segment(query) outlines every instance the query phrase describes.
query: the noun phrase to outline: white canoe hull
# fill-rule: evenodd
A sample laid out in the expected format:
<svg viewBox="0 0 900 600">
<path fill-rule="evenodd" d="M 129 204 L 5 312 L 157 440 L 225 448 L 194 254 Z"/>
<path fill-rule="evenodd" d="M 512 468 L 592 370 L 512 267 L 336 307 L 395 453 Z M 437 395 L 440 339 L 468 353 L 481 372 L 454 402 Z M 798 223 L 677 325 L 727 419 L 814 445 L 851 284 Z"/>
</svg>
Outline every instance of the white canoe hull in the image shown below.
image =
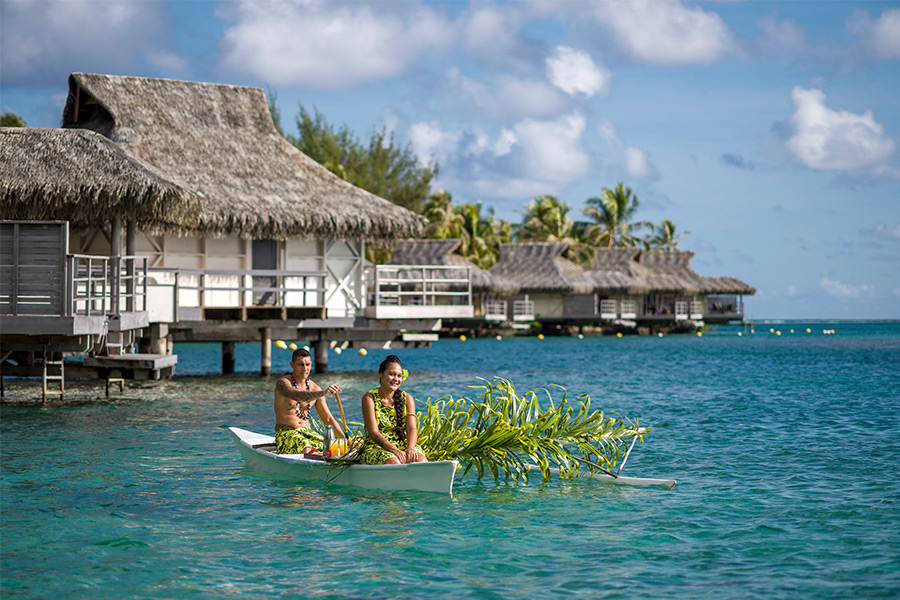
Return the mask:
<svg viewBox="0 0 900 600">
<path fill-rule="evenodd" d="M 311 483 L 321 486 L 353 486 L 361 488 L 394 491 L 418 491 L 451 494 L 458 461 L 444 461 L 398 465 L 354 465 L 343 467 L 332 466 L 320 460 L 307 459 L 298 454 L 275 454 L 271 446 L 275 443 L 274 437 L 256 433 L 234 427 L 229 427 L 233 439 L 247 466 L 258 471 L 288 477 L 294 480 Z"/>
<path fill-rule="evenodd" d="M 615 477 L 601 473 L 592 473 L 584 469 L 580 469 L 577 476 L 580 478 L 587 478 L 606 483 L 617 485 L 644 487 L 657 487 L 667 489 L 673 489 L 677 482 L 673 479 L 665 479 L 645 478 L 622 476 Z M 554 468 L 549 469 L 552 474 L 558 475 L 559 470 Z M 530 470 L 539 470 L 538 465 L 531 465 Z"/>
</svg>

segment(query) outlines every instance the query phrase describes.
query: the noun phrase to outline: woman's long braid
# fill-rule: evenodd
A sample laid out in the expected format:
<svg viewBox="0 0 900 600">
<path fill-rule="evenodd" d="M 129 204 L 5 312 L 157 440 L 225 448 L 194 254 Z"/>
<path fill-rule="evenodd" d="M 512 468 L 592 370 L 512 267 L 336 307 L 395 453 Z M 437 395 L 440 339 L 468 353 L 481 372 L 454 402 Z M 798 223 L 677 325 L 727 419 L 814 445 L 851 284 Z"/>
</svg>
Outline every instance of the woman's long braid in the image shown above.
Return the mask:
<svg viewBox="0 0 900 600">
<path fill-rule="evenodd" d="M 405 410 L 405 401 L 403 401 L 404 393 L 399 388 L 393 393 L 394 401 L 394 406 L 397 424 L 396 431 L 399 440 L 403 442 L 406 438 L 405 425 L 405 420 L 403 417 Z"/>
</svg>

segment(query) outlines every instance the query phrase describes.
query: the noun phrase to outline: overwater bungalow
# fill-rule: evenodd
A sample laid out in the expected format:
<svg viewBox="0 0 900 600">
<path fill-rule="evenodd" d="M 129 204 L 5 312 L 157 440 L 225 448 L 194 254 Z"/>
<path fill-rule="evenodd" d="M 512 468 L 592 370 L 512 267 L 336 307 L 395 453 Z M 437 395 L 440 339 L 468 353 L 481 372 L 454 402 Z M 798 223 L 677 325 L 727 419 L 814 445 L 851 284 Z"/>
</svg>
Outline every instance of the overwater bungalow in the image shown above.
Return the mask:
<svg viewBox="0 0 900 600">
<path fill-rule="evenodd" d="M 515 324 L 526 325 L 534 320 L 544 323 L 593 319 L 595 298 L 593 282 L 581 268 L 563 256 L 568 248 L 568 244 L 553 242 L 531 242 L 523 243 L 501 244 L 500 260 L 488 270 L 490 274 L 502 280 L 506 289 L 511 287 L 512 291 L 502 290 L 510 304 L 508 319 Z"/>
<path fill-rule="evenodd" d="M 597 285 L 599 315 L 602 321 L 634 327 L 639 324 L 653 328 L 670 328 L 674 326 L 689 328 L 743 320 L 743 294 L 752 295 L 756 289 L 733 277 L 710 277 L 699 275 L 689 266 L 695 252 L 680 250 L 643 250 L 636 248 L 598 248 L 588 272 Z"/>
<path fill-rule="evenodd" d="M 25 128 L 0 128 L 0 216 L 0 275 L 0 364 L 4 375 L 44 376 L 44 396 L 64 391 L 61 352 L 108 353 L 149 325 L 144 285 L 137 285 L 138 267 L 136 258 L 110 255 L 93 256 L 71 251 L 70 228 L 86 231 L 105 228 L 112 214 L 146 228 L 168 229 L 183 227 L 197 218 L 201 198 L 172 181 L 107 138 L 93 131 Z M 129 366 L 140 377 L 158 377 L 172 372 L 175 356 L 131 356 Z M 54 383 L 53 390 L 47 388 L 47 381 Z M 121 285 L 110 284 L 115 277 Z"/>
<path fill-rule="evenodd" d="M 112 201 L 82 210 L 94 213 L 95 221 L 74 224 L 66 246 L 70 255 L 133 257 L 142 272 L 143 308 L 150 325 L 120 341 L 125 354 L 136 344 L 160 348 L 174 341 L 222 341 L 224 371 L 232 369 L 235 341 L 262 340 L 264 355 L 271 339 L 308 340 L 314 345 L 317 371 L 327 369 L 327 348 L 335 343 L 390 345 L 406 329 L 429 331 L 440 326 L 441 311 L 409 304 L 400 318 L 376 314 L 367 307 L 364 254 L 367 242 L 417 237 L 425 219 L 344 181 L 289 144 L 276 130 L 262 89 L 174 80 L 76 73 L 70 76 L 61 136 L 104 137 L 106 146 L 157 176 L 160 189 L 167 185 L 183 194 L 183 216 L 150 221 L 116 208 Z M 2 219 L 66 220 L 66 213 L 47 210 L 51 203 L 21 185 L 10 192 L 26 210 L 2 212 Z M 95 160 L 73 145 L 72 155 L 64 154 L 56 177 L 61 180 Z M 66 195 L 69 205 L 82 203 L 77 188 Z M 471 308 L 470 297 L 461 293 L 456 303 Z M 37 172 L 36 185 L 53 185 Z M 262 357 L 261 371 L 268 371 L 267 358 Z M 4 174 L 3 186 L 17 178 Z M 431 282 L 420 281 L 422 289 L 430 289 Z M 90 167 L 83 177 L 91 179 Z"/>
</svg>

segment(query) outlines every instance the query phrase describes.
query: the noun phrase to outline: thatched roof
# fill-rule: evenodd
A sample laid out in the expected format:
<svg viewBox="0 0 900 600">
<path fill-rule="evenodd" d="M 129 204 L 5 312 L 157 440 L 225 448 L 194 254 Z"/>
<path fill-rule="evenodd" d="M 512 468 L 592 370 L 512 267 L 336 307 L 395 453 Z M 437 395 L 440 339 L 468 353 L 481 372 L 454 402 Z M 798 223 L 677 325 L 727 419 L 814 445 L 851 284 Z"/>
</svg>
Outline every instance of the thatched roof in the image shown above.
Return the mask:
<svg viewBox="0 0 900 600">
<path fill-rule="evenodd" d="M 288 143 L 275 129 L 264 92 L 257 88 L 171 80 L 75 73 L 69 77 L 69 93 L 63 117 L 63 127 L 94 129 L 113 140 L 178 184 L 203 196 L 199 217 L 192 231 L 215 235 L 236 234 L 251 238 L 318 237 L 392 239 L 418 236 L 426 219 L 342 180 Z"/>
<path fill-rule="evenodd" d="M 734 277 L 712 277 L 700 275 L 689 266 L 695 254 L 694 251 L 671 249 L 673 250 L 656 250 L 640 252 L 639 263 L 649 269 L 654 277 L 665 278 L 676 282 L 684 288 L 685 293 L 689 294 L 693 293 L 712 294 L 722 293 L 727 294 L 756 294 L 754 288 Z"/>
<path fill-rule="evenodd" d="M 656 293 L 672 293 L 686 295 L 723 293 L 734 294 L 754 294 L 755 289 L 733 277 L 706 277 L 698 274 L 689 266 L 695 252 L 680 250 L 641 250 L 637 248 L 597 248 L 589 275 L 596 284 L 598 292 L 641 294 Z"/>
<path fill-rule="evenodd" d="M 594 283 L 581 268 L 562 256 L 569 245 L 563 243 L 547 242 L 502 244 L 500 261 L 488 270 L 493 275 L 502 277 L 516 286 L 520 292 L 559 292 L 575 294 L 591 293 L 594 289 Z"/>
<path fill-rule="evenodd" d="M 157 229 L 175 228 L 196 221 L 200 204 L 199 197 L 168 179 L 156 169 L 131 155 L 120 146 L 93 131 L 27 128 L 0 128 L 0 215 L 3 219 L 68 220 L 76 227 L 102 226 L 114 215 L 136 222 L 143 227 Z"/>
<path fill-rule="evenodd" d="M 488 291 L 500 294 L 514 293 L 517 288 L 514 284 L 502 277 L 481 269 L 473 264 L 461 254 L 461 239 L 446 239 L 408 240 L 399 242 L 388 264 L 401 265 L 435 265 L 468 267 L 471 271 L 472 287 L 473 291 L 482 292 Z"/>
</svg>

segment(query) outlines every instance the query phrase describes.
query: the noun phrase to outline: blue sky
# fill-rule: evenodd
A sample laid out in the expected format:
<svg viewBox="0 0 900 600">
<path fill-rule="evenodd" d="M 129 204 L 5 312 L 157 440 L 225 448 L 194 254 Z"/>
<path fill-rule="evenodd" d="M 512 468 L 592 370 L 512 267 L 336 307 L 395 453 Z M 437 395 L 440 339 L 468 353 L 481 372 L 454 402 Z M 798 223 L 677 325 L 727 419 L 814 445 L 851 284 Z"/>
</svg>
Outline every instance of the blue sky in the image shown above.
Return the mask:
<svg viewBox="0 0 900 600">
<path fill-rule="evenodd" d="M 365 141 L 374 128 L 388 127 L 424 161 L 437 160 L 442 168 L 436 186 L 450 191 L 456 201 L 481 201 L 509 221 L 537 194 L 557 194 L 579 219 L 585 200 L 623 180 L 641 200 L 639 218 L 658 223 L 667 217 L 689 232 L 681 247 L 697 250 L 693 265 L 703 275 L 736 275 L 759 290 L 745 302 L 750 318 L 900 318 L 900 2 L 690 2 L 666 1 L 464 2 L 214 1 L 172 2 L 0 0 L 0 105 L 36 127 L 59 127 L 70 71 L 187 79 L 276 89 L 284 127 L 293 132 L 298 104 L 319 108 L 332 124 L 346 123 Z"/>
</svg>

